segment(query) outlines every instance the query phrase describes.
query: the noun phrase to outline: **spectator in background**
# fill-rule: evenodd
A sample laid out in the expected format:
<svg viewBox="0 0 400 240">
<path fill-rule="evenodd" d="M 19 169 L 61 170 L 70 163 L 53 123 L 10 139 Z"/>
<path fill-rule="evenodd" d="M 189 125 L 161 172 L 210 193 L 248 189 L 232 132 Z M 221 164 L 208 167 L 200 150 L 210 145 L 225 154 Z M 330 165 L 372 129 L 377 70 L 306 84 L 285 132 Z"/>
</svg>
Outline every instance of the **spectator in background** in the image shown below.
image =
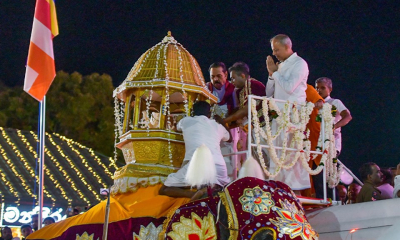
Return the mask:
<svg viewBox="0 0 400 240">
<path fill-rule="evenodd" d="M 382 174 L 380 170 L 379 166 L 374 163 L 370 162 L 366 163 L 364 163 L 359 170 L 360 174 L 361 177 L 364 183 L 364 184 L 356 200 L 357 203 L 359 203 L 371 201 L 381 200 L 383 199 L 380 190 L 376 187 L 380 185 L 382 181 L 381 176 Z"/>
<path fill-rule="evenodd" d="M 6 226 L 1 229 L 1 233 L 2 237 L 1 236 L 0 240 L 12 240 L 13 238 L 11 228 L 7 226 Z"/>
<path fill-rule="evenodd" d="M 347 189 L 346 186 L 340 184 L 336 187 L 337 189 L 338 195 L 340 200 L 342 204 L 342 205 L 346 204 Z"/>
<path fill-rule="evenodd" d="M 73 211 L 73 216 L 81 214 L 80 213 L 80 212 L 78 208 L 74 208 Z"/>
<path fill-rule="evenodd" d="M 34 214 L 33 216 L 32 214 L 32 218 L 31 216 L 32 220 L 31 225 L 33 230 L 36 231 L 38 230 L 38 224 L 39 226 L 38 217 L 39 217 L 38 214 Z"/>
<path fill-rule="evenodd" d="M 43 222 L 44 226 L 51 225 L 49 224 L 55 223 L 55 222 L 54 218 L 50 217 L 46 217 Z"/>
<path fill-rule="evenodd" d="M 394 189 L 392 185 L 391 184 L 393 180 L 393 176 L 390 170 L 391 169 L 381 169 L 382 175 L 382 183 L 381 185 L 377 187 L 381 192 L 383 199 L 389 199 L 393 198 L 393 191 Z"/>
<path fill-rule="evenodd" d="M 393 198 L 400 198 L 400 164 L 397 165 L 396 175 L 394 179 L 394 185 Z"/>
<path fill-rule="evenodd" d="M 359 193 L 361 189 L 361 186 L 357 183 L 353 183 L 349 185 L 348 190 L 348 196 L 346 204 L 352 204 L 356 203 L 356 200 Z"/>
<path fill-rule="evenodd" d="M 21 226 L 21 230 L 22 240 L 25 240 L 33 231 L 32 232 L 32 227 L 30 225 L 26 224 Z"/>
</svg>

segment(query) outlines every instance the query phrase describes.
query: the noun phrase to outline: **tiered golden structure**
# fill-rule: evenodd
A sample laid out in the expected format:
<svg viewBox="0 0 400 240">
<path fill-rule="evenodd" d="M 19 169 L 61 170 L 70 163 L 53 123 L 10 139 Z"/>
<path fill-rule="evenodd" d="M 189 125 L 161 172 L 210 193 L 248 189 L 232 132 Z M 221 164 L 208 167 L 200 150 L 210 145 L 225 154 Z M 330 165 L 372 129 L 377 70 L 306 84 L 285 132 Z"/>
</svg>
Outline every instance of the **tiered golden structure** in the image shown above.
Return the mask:
<svg viewBox="0 0 400 240">
<path fill-rule="evenodd" d="M 217 98 L 208 91 L 200 68 L 195 58 L 179 43 L 168 32 L 167 36 L 160 42 L 145 52 L 137 61 L 122 84 L 114 90 L 114 96 L 122 103 L 115 106 L 124 105 L 122 121 L 117 123 L 119 130 L 119 141 L 116 146 L 122 150 L 127 165 L 115 172 L 114 179 L 113 193 L 133 191 L 140 187 L 161 182 L 166 178 L 168 174 L 174 172 L 180 167 L 184 157 L 185 149 L 182 134 L 176 131 L 176 125 L 179 120 L 190 113 L 194 102 L 200 100 L 205 100 L 216 104 Z"/>
</svg>

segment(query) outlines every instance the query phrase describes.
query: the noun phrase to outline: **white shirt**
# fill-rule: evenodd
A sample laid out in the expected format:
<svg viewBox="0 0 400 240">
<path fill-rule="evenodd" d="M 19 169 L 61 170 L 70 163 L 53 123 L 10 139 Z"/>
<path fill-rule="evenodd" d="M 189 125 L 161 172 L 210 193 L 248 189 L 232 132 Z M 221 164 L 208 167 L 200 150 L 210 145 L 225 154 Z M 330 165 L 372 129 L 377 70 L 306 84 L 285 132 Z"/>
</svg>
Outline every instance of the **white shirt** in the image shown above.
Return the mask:
<svg viewBox="0 0 400 240">
<path fill-rule="evenodd" d="M 325 98 L 325 102 L 330 104 L 336 107 L 337 111 L 335 116 L 334 123 L 335 124 L 341 120 L 342 118 L 340 114 L 343 111 L 347 110 L 346 106 L 338 99 L 331 98 L 330 96 L 329 96 Z M 341 150 L 341 141 L 342 143 L 341 136 L 341 128 L 336 128 L 334 132 L 335 140 L 335 146 L 336 150 L 340 152 Z"/>
<path fill-rule="evenodd" d="M 393 198 L 398 198 L 397 193 L 399 190 L 400 192 L 400 175 L 397 175 L 394 179 L 394 185 Z"/>
<path fill-rule="evenodd" d="M 272 97 L 283 100 L 295 101 L 298 103 L 304 103 L 306 99 L 307 78 L 309 73 L 308 66 L 305 60 L 298 56 L 297 53 L 293 53 L 292 55 L 283 62 L 278 65 L 278 70 L 272 74 L 272 77 L 269 77 L 266 88 L 266 97 Z"/>
<path fill-rule="evenodd" d="M 193 117 L 185 117 L 178 123 L 177 128 L 178 130 L 183 132 L 184 139 L 185 143 L 185 149 L 186 151 L 184 161 L 190 161 L 196 149 L 204 143 L 210 150 L 212 154 L 216 165 L 226 165 L 220 149 L 220 142 L 229 140 L 230 136 L 227 130 L 220 124 L 216 122 L 216 121 L 205 116 L 195 116 Z"/>
<path fill-rule="evenodd" d="M 216 104 L 212 107 L 214 107 L 214 114 L 216 114 L 224 118 L 228 115 L 228 107 L 227 103 L 223 105 L 220 105 Z M 212 94 L 218 98 L 218 102 L 219 104 L 222 100 L 225 94 L 225 85 L 223 85 L 220 90 L 216 89 L 213 85 L 213 90 Z M 208 81 L 207 86 L 209 86 L 210 82 L 209 83 Z"/>
</svg>

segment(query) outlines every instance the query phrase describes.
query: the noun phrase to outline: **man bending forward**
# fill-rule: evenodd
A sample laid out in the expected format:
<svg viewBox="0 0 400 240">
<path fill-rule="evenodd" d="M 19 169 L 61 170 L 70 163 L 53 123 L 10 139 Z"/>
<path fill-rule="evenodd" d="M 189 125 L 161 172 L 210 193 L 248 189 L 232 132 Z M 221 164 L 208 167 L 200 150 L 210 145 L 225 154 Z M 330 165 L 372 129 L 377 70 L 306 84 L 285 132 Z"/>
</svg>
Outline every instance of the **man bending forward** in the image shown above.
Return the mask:
<svg viewBox="0 0 400 240">
<path fill-rule="evenodd" d="M 186 182 L 185 178 L 189 164 L 188 164 L 197 148 L 204 144 L 209 148 L 212 154 L 216 169 L 217 177 L 217 185 L 223 186 L 229 182 L 226 165 L 220 150 L 220 141 L 230 141 L 231 139 L 229 131 L 221 124 L 222 120 L 219 116 L 216 116 L 216 120 L 210 119 L 210 105 L 204 101 L 198 101 L 193 106 L 194 117 L 185 117 L 178 123 L 177 128 L 180 132 L 182 130 L 185 143 L 185 157 L 181 168 L 175 173 L 170 174 L 160 189 L 159 194 L 174 197 L 182 197 L 191 198 L 191 200 L 197 200 L 205 193 L 205 189 L 194 192 L 189 189 L 190 185 Z"/>
</svg>

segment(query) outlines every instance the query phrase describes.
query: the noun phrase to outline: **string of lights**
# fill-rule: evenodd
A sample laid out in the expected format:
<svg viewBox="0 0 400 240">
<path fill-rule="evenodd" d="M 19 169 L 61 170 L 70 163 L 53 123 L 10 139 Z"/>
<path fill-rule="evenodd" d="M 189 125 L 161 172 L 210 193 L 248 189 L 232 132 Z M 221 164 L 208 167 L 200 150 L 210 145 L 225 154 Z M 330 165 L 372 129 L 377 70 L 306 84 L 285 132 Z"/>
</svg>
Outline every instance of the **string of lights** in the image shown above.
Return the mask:
<svg viewBox="0 0 400 240">
<path fill-rule="evenodd" d="M 101 160 L 94 152 L 95 151 L 91 148 L 89 148 L 73 140 L 60 135 L 56 133 L 54 133 L 54 135 L 65 141 L 69 144 L 78 146 L 79 148 L 87 150 L 90 154 L 90 156 L 94 158 L 97 163 L 102 167 L 108 176 L 113 177 L 113 173 L 110 170 Z M 117 171 L 117 167 L 118 168 L 114 162 L 112 157 L 109 158 L 110 164 L 110 166 L 113 166 Z"/>
<path fill-rule="evenodd" d="M 8 165 L 11 170 L 20 181 L 21 184 L 29 195 L 34 198 L 36 199 L 37 197 L 33 192 L 30 186 L 29 186 L 24 178 L 17 170 L 13 162 L 7 155 L 7 154 L 3 147 L 0 144 L 0 152 L 2 156 Z M 7 138 L 7 136 L 3 128 L 0 128 L 2 135 L 5 141 L 13 148 L 13 149 L 15 153 L 17 149 L 15 145 L 13 146 L 12 147 L 13 144 L 9 138 Z"/>
<path fill-rule="evenodd" d="M 45 173 L 53 183 L 54 183 L 55 187 L 59 189 L 63 198 L 69 202 L 71 202 L 71 198 L 70 200 L 67 195 L 65 190 L 47 167 L 45 167 Z M 21 132 L 20 130 L 17 130 L 17 134 L 21 140 L 25 145 L 26 149 L 33 155 L 35 159 L 39 159 L 38 158 L 37 152 L 34 149 L 33 147 L 27 139 Z M 55 206 L 56 199 L 52 195 L 53 206 Z M 31 168 L 29 167 L 30 168 L 30 172 L 32 171 L 33 173 L 30 174 L 36 175 L 35 174 Z M 38 177 L 36 176 L 36 182 L 38 182 Z"/>
<path fill-rule="evenodd" d="M 2 183 L 6 185 L 8 187 L 9 193 L 10 191 L 12 195 L 15 195 L 13 196 L 19 199 L 15 202 L 18 204 L 19 204 L 20 198 L 19 193 L 14 189 L 16 189 L 15 187 L 7 176 L 0 167 L 0 177 L 2 181 Z M 4 149 L 3 149 L 0 144 L 0 153 L 3 159 L 6 160 L 5 158 L 6 156 L 4 155 L 5 153 Z M 2 198 L 2 202 L 4 202 L 4 194 L 1 194 Z M 0 129 L 1 131 L 5 131 L 4 130 L 1 126 Z"/>
<path fill-rule="evenodd" d="M 64 140 L 70 148 L 73 151 L 78 155 L 82 162 L 82 163 L 87 169 L 97 180 L 97 181 L 105 187 L 107 187 L 107 185 L 103 180 L 93 169 L 89 164 L 85 157 L 83 157 L 81 153 L 73 146 L 72 142 L 74 142 L 70 139 L 64 138 L 61 139 Z"/>
<path fill-rule="evenodd" d="M 60 164 L 57 160 L 51 153 L 48 149 L 49 148 L 45 148 L 45 152 L 46 154 L 57 168 L 58 168 L 59 171 L 65 178 L 70 184 L 72 189 L 78 194 L 81 199 L 85 201 L 88 205 L 91 205 L 90 201 L 86 198 L 84 194 L 77 188 L 74 182 L 67 172 Z M 31 133 L 35 139 L 37 142 L 38 140 L 37 135 L 33 132 L 31 130 Z"/>
<path fill-rule="evenodd" d="M 4 138 L 9 145 L 13 150 L 14 152 L 21 161 L 25 168 L 29 173 L 31 177 L 35 179 L 36 183 L 39 181 L 38 176 L 35 176 L 35 172 L 34 171 L 31 167 L 28 161 L 21 152 L 18 148 L 14 142 L 12 142 L 11 138 L 6 131 L 2 131 L 2 134 Z M 54 196 L 50 194 L 46 188 L 44 186 L 43 190 L 46 196 L 51 199 L 53 205 L 54 205 L 56 200 Z M 17 132 L 19 136 L 20 134 L 20 130 L 18 130 Z M 35 195 L 35 199 L 37 199 L 36 193 Z M 35 159 L 37 159 L 36 156 Z"/>
<path fill-rule="evenodd" d="M 46 133 L 47 136 L 51 144 L 56 147 L 59 154 L 67 161 L 71 168 L 72 169 L 75 171 L 79 178 L 86 187 L 87 185 L 88 190 L 91 191 L 98 201 L 101 201 L 100 194 L 92 188 L 92 186 L 88 183 L 86 179 L 83 175 L 79 170 L 79 169 L 69 157 L 68 155 L 64 153 L 63 149 L 58 145 L 56 144 L 54 140 L 50 134 Z"/>
</svg>

